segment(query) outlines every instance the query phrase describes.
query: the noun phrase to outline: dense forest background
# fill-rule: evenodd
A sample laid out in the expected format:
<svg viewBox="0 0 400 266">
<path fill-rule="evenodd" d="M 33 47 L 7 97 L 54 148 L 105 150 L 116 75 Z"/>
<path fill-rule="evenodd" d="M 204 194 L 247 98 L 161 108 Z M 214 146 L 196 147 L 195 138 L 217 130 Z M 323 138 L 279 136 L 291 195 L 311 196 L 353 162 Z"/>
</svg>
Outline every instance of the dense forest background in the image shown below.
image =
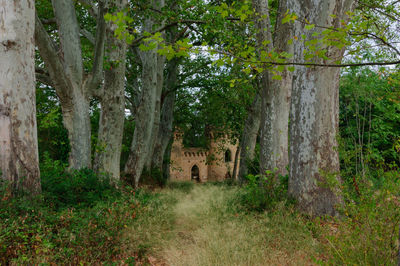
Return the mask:
<svg viewBox="0 0 400 266">
<path fill-rule="evenodd" d="M 1 131 L 1 141 L 0 232 L 0 264 L 51 263 L 92 264 L 102 262 L 121 264 L 151 263 L 153 254 L 161 254 L 157 248 L 164 239 L 155 234 L 157 230 L 166 235 L 176 226 L 176 214 L 171 210 L 190 193 L 215 199 L 208 213 L 200 216 L 215 217 L 224 222 L 240 219 L 239 228 L 268 228 L 284 240 L 277 249 L 290 253 L 289 245 L 303 251 L 304 263 L 395 265 L 400 258 L 398 237 L 400 220 L 400 63 L 399 31 L 400 3 L 395 1 L 363 0 L 307 1 L 301 5 L 296 0 L 212 1 L 137 1 L 23 0 L 35 6 L 26 17 L 30 17 L 31 50 L 32 63 L 31 80 L 36 82 L 34 90 L 20 93 L 9 102 L 11 83 L 3 82 L 0 101 L 0 126 L 6 130 L 9 116 L 11 125 L 23 125 L 26 139 L 10 129 L 10 142 Z M 184 146 L 208 148 L 210 132 L 227 132 L 239 146 L 234 156 L 241 161 L 235 167 L 238 178 L 198 188 L 189 182 L 174 183 L 169 180 L 170 154 L 175 129 L 184 131 Z M 256 257 L 270 251 L 243 248 L 255 258 L 250 262 L 241 257 L 233 258 L 238 265 L 264 263 L 268 256 Z M 23 97 L 36 100 L 35 105 L 23 111 L 32 123 L 20 123 L 7 108 L 19 113 L 26 101 Z M 243 242 L 260 247 L 269 241 L 249 238 Z M 205 265 L 227 264 L 209 257 Z M 10 43 L 2 41 L 4 48 L 0 52 L 7 55 Z M 8 80 L 7 73 L 0 68 L 0 79 Z M 272 260 L 271 265 L 286 262 Z M 10 57 L 0 57 L 2 63 Z"/>
</svg>

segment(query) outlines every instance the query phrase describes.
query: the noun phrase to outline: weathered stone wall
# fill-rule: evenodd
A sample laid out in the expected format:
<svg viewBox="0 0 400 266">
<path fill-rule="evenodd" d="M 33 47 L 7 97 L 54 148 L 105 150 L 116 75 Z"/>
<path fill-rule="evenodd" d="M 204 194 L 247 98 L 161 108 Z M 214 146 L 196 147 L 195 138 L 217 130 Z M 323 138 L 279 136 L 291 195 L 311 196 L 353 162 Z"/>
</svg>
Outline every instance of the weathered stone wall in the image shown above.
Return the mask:
<svg viewBox="0 0 400 266">
<path fill-rule="evenodd" d="M 226 135 L 216 139 L 211 136 L 210 149 L 206 150 L 201 148 L 185 148 L 182 143 L 183 135 L 181 132 L 177 131 L 174 135 L 174 141 L 172 145 L 170 173 L 171 180 L 175 180 L 188 181 L 192 179 L 192 169 L 195 164 L 199 169 L 200 182 L 213 181 L 222 181 L 228 176 L 232 176 L 234 165 L 234 160 L 235 152 L 237 148 L 237 144 L 232 144 Z M 227 150 L 229 150 L 230 156 L 230 161 L 225 162 L 225 154 Z"/>
</svg>

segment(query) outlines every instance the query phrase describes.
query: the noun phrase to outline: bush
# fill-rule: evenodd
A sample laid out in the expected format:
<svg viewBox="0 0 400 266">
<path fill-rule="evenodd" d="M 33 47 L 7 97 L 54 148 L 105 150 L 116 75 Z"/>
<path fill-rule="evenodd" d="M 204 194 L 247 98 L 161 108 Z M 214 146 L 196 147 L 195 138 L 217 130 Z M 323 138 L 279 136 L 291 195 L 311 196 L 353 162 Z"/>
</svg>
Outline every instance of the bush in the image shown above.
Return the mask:
<svg viewBox="0 0 400 266">
<path fill-rule="evenodd" d="M 99 175 L 89 169 L 85 169 L 70 171 L 66 171 L 63 165 L 58 161 L 52 161 L 46 160 L 42 167 L 41 178 L 42 190 L 45 201 L 52 207 L 56 209 L 72 207 L 77 208 L 82 208 L 94 206 L 97 202 L 119 197 L 120 193 L 108 175 L 101 174 Z"/>
<path fill-rule="evenodd" d="M 66 208 L 53 208 L 48 205 L 54 206 L 59 203 L 74 202 L 75 198 L 70 201 L 65 201 L 65 197 L 59 198 L 54 197 L 42 196 L 33 199 L 25 197 L 9 198 L 4 183 L 0 188 L 0 265 L 17 264 L 61 264 L 68 263 L 76 265 L 81 264 L 95 264 L 119 261 L 117 264 L 128 261 L 133 261 L 137 254 L 135 250 L 128 251 L 124 249 L 124 233 L 126 228 L 131 226 L 145 211 L 154 200 L 154 195 L 143 190 L 135 191 L 128 187 L 120 189 L 118 196 L 105 201 L 79 202 L 77 208 L 62 206 Z M 49 201 L 53 199 L 56 203 Z M 89 197 L 84 200 L 93 198 Z"/>
<path fill-rule="evenodd" d="M 260 212 L 268 209 L 272 209 L 277 203 L 287 199 L 288 176 L 280 176 L 275 177 L 275 173 L 268 171 L 267 170 L 266 175 L 250 175 L 246 176 L 247 181 L 245 186 L 238 194 L 236 200 L 238 204 L 236 204 L 246 211 L 255 211 Z"/>
<path fill-rule="evenodd" d="M 181 191 L 185 193 L 189 193 L 194 187 L 194 183 L 190 181 L 176 181 L 172 182 L 168 182 L 167 184 L 167 188 Z"/>
<path fill-rule="evenodd" d="M 150 170 L 145 168 L 144 168 L 141 176 L 140 183 L 143 184 L 152 186 L 165 187 L 166 183 L 167 185 L 167 179 L 164 175 L 160 168 L 151 168 Z"/>
<path fill-rule="evenodd" d="M 336 229 L 328 234 L 326 238 L 329 244 L 327 247 L 332 256 L 331 261 L 336 264 L 347 265 L 397 265 L 398 240 L 400 219 L 400 180 L 399 171 L 382 173 L 381 180 L 378 188 L 371 182 L 367 185 L 359 186 L 359 196 L 355 197 L 350 193 L 353 188 L 347 189 L 343 195 L 347 205 L 340 209 L 344 219 L 331 221 Z"/>
</svg>

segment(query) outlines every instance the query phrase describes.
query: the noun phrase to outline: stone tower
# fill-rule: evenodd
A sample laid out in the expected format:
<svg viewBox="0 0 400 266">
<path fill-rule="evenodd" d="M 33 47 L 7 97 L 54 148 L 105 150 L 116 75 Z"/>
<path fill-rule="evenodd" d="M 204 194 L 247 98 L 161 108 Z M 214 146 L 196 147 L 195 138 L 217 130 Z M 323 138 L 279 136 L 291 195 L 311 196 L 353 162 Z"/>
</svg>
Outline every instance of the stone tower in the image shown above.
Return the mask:
<svg viewBox="0 0 400 266">
<path fill-rule="evenodd" d="M 174 139 L 171 150 L 171 157 L 170 174 L 171 180 L 179 180 L 184 181 L 195 180 L 199 182 L 214 181 L 221 181 L 227 178 L 232 178 L 234 163 L 234 156 L 237 148 L 237 143 L 233 145 L 227 134 L 219 134 L 218 136 L 214 134 L 210 134 L 210 142 L 209 149 L 189 147 L 183 147 L 183 132 L 177 129 L 174 133 Z"/>
</svg>

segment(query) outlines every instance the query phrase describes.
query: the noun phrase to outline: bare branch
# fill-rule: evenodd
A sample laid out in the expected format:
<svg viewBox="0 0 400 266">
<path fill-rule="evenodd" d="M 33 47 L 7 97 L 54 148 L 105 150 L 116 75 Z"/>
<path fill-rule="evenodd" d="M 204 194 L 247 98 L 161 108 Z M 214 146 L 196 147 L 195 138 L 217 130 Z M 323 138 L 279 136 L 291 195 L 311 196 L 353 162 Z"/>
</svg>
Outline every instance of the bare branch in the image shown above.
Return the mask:
<svg viewBox="0 0 400 266">
<path fill-rule="evenodd" d="M 40 20 L 36 14 L 35 25 L 35 40 L 41 56 L 48 70 L 50 78 L 52 79 L 52 83 L 57 91 L 58 96 L 59 95 L 60 99 L 64 97 L 69 97 L 70 94 L 69 89 L 69 83 L 67 78 L 65 75 L 64 68 L 54 44 L 47 32 L 45 30 Z M 44 73 L 45 73 L 45 71 L 41 71 Z"/>
<path fill-rule="evenodd" d="M 99 1 L 99 4 L 97 22 L 96 38 L 95 47 L 95 52 L 93 62 L 93 67 L 91 75 L 91 79 L 89 85 L 89 91 L 96 90 L 101 83 L 103 76 L 104 49 L 105 44 L 106 28 L 106 23 L 104 19 L 104 16 L 106 12 L 104 4 L 102 1 Z"/>
<path fill-rule="evenodd" d="M 56 22 L 56 18 L 52 18 L 48 19 L 41 19 L 42 24 L 47 25 L 51 24 L 55 24 Z"/>
<path fill-rule="evenodd" d="M 85 29 L 81 29 L 80 32 L 82 35 L 83 36 L 92 44 L 95 45 L 95 38 L 92 33 Z"/>
<path fill-rule="evenodd" d="M 80 2 L 83 6 L 87 8 L 89 13 L 92 17 L 96 18 L 98 14 L 98 10 L 97 8 L 92 1 L 88 0 L 78 0 L 78 2 Z"/>
<path fill-rule="evenodd" d="M 44 74 L 40 73 L 35 73 L 36 77 L 36 80 L 41 83 L 45 85 L 50 87 L 54 87 L 54 86 L 51 79 L 49 75 Z"/>
<path fill-rule="evenodd" d="M 239 57 L 231 53 L 225 52 L 226 51 L 215 50 L 211 50 L 214 52 L 230 56 L 236 58 L 241 61 L 244 62 L 248 63 L 264 65 L 269 66 L 275 66 L 279 65 L 288 66 L 297 66 L 320 67 L 344 67 L 367 66 L 377 66 L 394 65 L 398 65 L 400 64 L 400 60 L 395 61 L 379 62 L 373 62 L 355 63 L 339 64 L 323 63 L 301 62 L 283 62 L 265 61 L 259 60 L 257 61 L 249 60 L 246 58 Z"/>
<path fill-rule="evenodd" d="M 176 21 L 161 27 L 151 32 L 150 34 L 154 34 L 158 32 L 161 32 L 171 27 L 175 26 L 179 24 L 205 24 L 206 22 L 207 21 L 197 20 L 193 20 L 187 19 L 189 20 L 182 20 Z M 144 36 L 138 37 L 140 38 L 135 39 L 131 45 L 132 46 L 136 46 L 145 38 L 147 38 Z"/>
</svg>

